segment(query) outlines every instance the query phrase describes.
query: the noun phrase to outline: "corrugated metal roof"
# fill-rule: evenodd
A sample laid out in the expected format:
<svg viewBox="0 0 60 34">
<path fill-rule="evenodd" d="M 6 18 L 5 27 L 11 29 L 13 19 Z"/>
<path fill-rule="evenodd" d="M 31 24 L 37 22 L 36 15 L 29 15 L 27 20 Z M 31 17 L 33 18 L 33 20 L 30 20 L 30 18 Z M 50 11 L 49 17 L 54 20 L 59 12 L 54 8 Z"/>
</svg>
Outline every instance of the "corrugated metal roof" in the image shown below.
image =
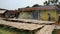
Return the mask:
<svg viewBox="0 0 60 34">
<path fill-rule="evenodd" d="M 0 8 L 0 10 L 7 10 L 5 9 L 4 9 Z"/>
<path fill-rule="evenodd" d="M 3 13 L 7 10 L 0 10 L 0 13 Z"/>
<path fill-rule="evenodd" d="M 13 14 L 18 13 L 18 11 L 16 10 L 7 10 L 6 13 Z"/>
<path fill-rule="evenodd" d="M 56 10 L 56 6 L 42 6 L 40 7 L 35 7 L 25 8 L 21 8 L 20 11 L 28 11 L 39 10 Z"/>
</svg>

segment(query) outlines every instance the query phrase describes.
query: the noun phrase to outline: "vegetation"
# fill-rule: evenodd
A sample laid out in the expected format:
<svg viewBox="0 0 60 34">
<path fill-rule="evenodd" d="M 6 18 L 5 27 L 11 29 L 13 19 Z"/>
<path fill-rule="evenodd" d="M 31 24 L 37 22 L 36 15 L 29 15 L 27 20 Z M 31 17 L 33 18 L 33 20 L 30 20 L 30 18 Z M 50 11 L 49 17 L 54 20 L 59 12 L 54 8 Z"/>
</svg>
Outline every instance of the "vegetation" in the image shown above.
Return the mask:
<svg viewBox="0 0 60 34">
<path fill-rule="evenodd" d="M 58 32 L 59 31 L 55 29 L 52 33 L 53 34 L 57 34 Z"/>
<path fill-rule="evenodd" d="M 26 6 L 26 8 L 30 8 L 30 6 Z"/>
<path fill-rule="evenodd" d="M 27 30 L 20 30 L 16 28 L 10 28 L 6 26 L 1 26 L 0 24 L 0 34 L 32 34 Z M 57 31 L 59 31 L 55 29 L 52 34 L 57 34 Z"/>
<path fill-rule="evenodd" d="M 4 26 L 0 26 L 0 34 L 30 34 L 30 33 L 27 29 L 26 31 L 24 30 L 25 31 L 21 30 L 20 30 L 16 28 L 11 28 Z"/>
<path fill-rule="evenodd" d="M 40 7 L 40 5 L 38 4 L 36 4 L 31 7 Z"/>
<path fill-rule="evenodd" d="M 51 5 L 54 4 L 52 5 L 57 5 L 58 2 L 59 4 L 58 0 L 47 0 L 49 1 L 45 1 L 44 4 L 45 5 L 50 5 L 50 3 L 53 3 Z"/>
<path fill-rule="evenodd" d="M 46 1 L 45 0 L 44 5 L 49 5 L 48 1 Z"/>
</svg>

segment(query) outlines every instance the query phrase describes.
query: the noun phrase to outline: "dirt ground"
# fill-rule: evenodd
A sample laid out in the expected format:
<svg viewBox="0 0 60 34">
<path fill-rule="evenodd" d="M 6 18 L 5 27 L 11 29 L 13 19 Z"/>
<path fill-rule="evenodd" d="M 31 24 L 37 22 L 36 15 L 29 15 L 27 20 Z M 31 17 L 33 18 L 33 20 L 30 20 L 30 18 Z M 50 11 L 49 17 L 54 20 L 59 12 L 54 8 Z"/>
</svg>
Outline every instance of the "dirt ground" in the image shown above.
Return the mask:
<svg viewBox="0 0 60 34">
<path fill-rule="evenodd" d="M 60 22 L 58 23 L 59 22 L 54 23 L 59 26 L 60 26 Z"/>
<path fill-rule="evenodd" d="M 60 26 L 60 22 L 58 23 L 59 22 L 54 23 L 59 26 Z M 58 34 L 60 34 L 60 29 L 58 29 Z"/>
<path fill-rule="evenodd" d="M 58 34 L 60 34 L 60 29 L 58 29 Z"/>
</svg>

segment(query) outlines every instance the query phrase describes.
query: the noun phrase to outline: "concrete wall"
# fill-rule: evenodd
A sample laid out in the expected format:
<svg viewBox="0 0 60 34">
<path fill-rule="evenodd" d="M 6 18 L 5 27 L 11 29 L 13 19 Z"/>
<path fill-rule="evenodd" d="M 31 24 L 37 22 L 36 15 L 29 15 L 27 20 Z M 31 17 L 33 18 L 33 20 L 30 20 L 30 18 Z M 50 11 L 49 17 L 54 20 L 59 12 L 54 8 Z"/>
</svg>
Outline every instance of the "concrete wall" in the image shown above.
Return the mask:
<svg viewBox="0 0 60 34">
<path fill-rule="evenodd" d="M 21 12 L 19 15 L 19 19 L 27 19 L 31 18 L 31 14 L 27 12 Z"/>
<path fill-rule="evenodd" d="M 40 18 L 44 20 L 48 20 L 48 12 L 51 16 L 52 20 L 57 20 L 57 15 L 56 11 L 41 11 L 40 14 L 41 17 Z"/>
<path fill-rule="evenodd" d="M 51 20 L 53 20 L 57 21 L 58 17 L 58 15 L 56 11 L 54 10 L 48 11 L 50 10 L 45 10 L 47 11 L 39 11 L 41 12 L 37 15 L 39 15 L 38 18 L 39 19 L 44 20 L 48 20 L 48 12 L 51 16 Z M 21 12 L 19 16 L 20 20 L 21 19 L 23 18 L 24 19 L 32 18 L 31 12 Z"/>
</svg>

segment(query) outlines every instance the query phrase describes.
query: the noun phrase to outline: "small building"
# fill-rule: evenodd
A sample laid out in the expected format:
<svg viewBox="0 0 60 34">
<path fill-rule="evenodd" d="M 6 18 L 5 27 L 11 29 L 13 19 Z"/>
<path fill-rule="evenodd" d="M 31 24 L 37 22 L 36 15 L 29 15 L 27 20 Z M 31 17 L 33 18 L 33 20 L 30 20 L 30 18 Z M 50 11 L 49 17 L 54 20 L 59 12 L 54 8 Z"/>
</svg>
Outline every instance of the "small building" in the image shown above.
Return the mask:
<svg viewBox="0 0 60 34">
<path fill-rule="evenodd" d="M 56 6 L 39 6 L 41 7 L 36 7 L 24 8 L 19 8 L 18 11 L 20 12 L 19 17 L 21 19 L 31 19 L 44 20 L 49 20 L 49 16 L 51 21 L 52 20 L 57 21 L 58 20 L 58 16 L 57 11 L 58 7 Z"/>
<path fill-rule="evenodd" d="M 4 12 L 4 17 L 7 18 L 12 18 L 16 17 L 17 19 L 18 15 L 18 11 L 16 10 L 6 10 L 5 14 Z"/>
<path fill-rule="evenodd" d="M 3 17 L 3 15 L 6 10 L 7 9 L 1 9 L 0 7 L 0 17 Z"/>
</svg>

